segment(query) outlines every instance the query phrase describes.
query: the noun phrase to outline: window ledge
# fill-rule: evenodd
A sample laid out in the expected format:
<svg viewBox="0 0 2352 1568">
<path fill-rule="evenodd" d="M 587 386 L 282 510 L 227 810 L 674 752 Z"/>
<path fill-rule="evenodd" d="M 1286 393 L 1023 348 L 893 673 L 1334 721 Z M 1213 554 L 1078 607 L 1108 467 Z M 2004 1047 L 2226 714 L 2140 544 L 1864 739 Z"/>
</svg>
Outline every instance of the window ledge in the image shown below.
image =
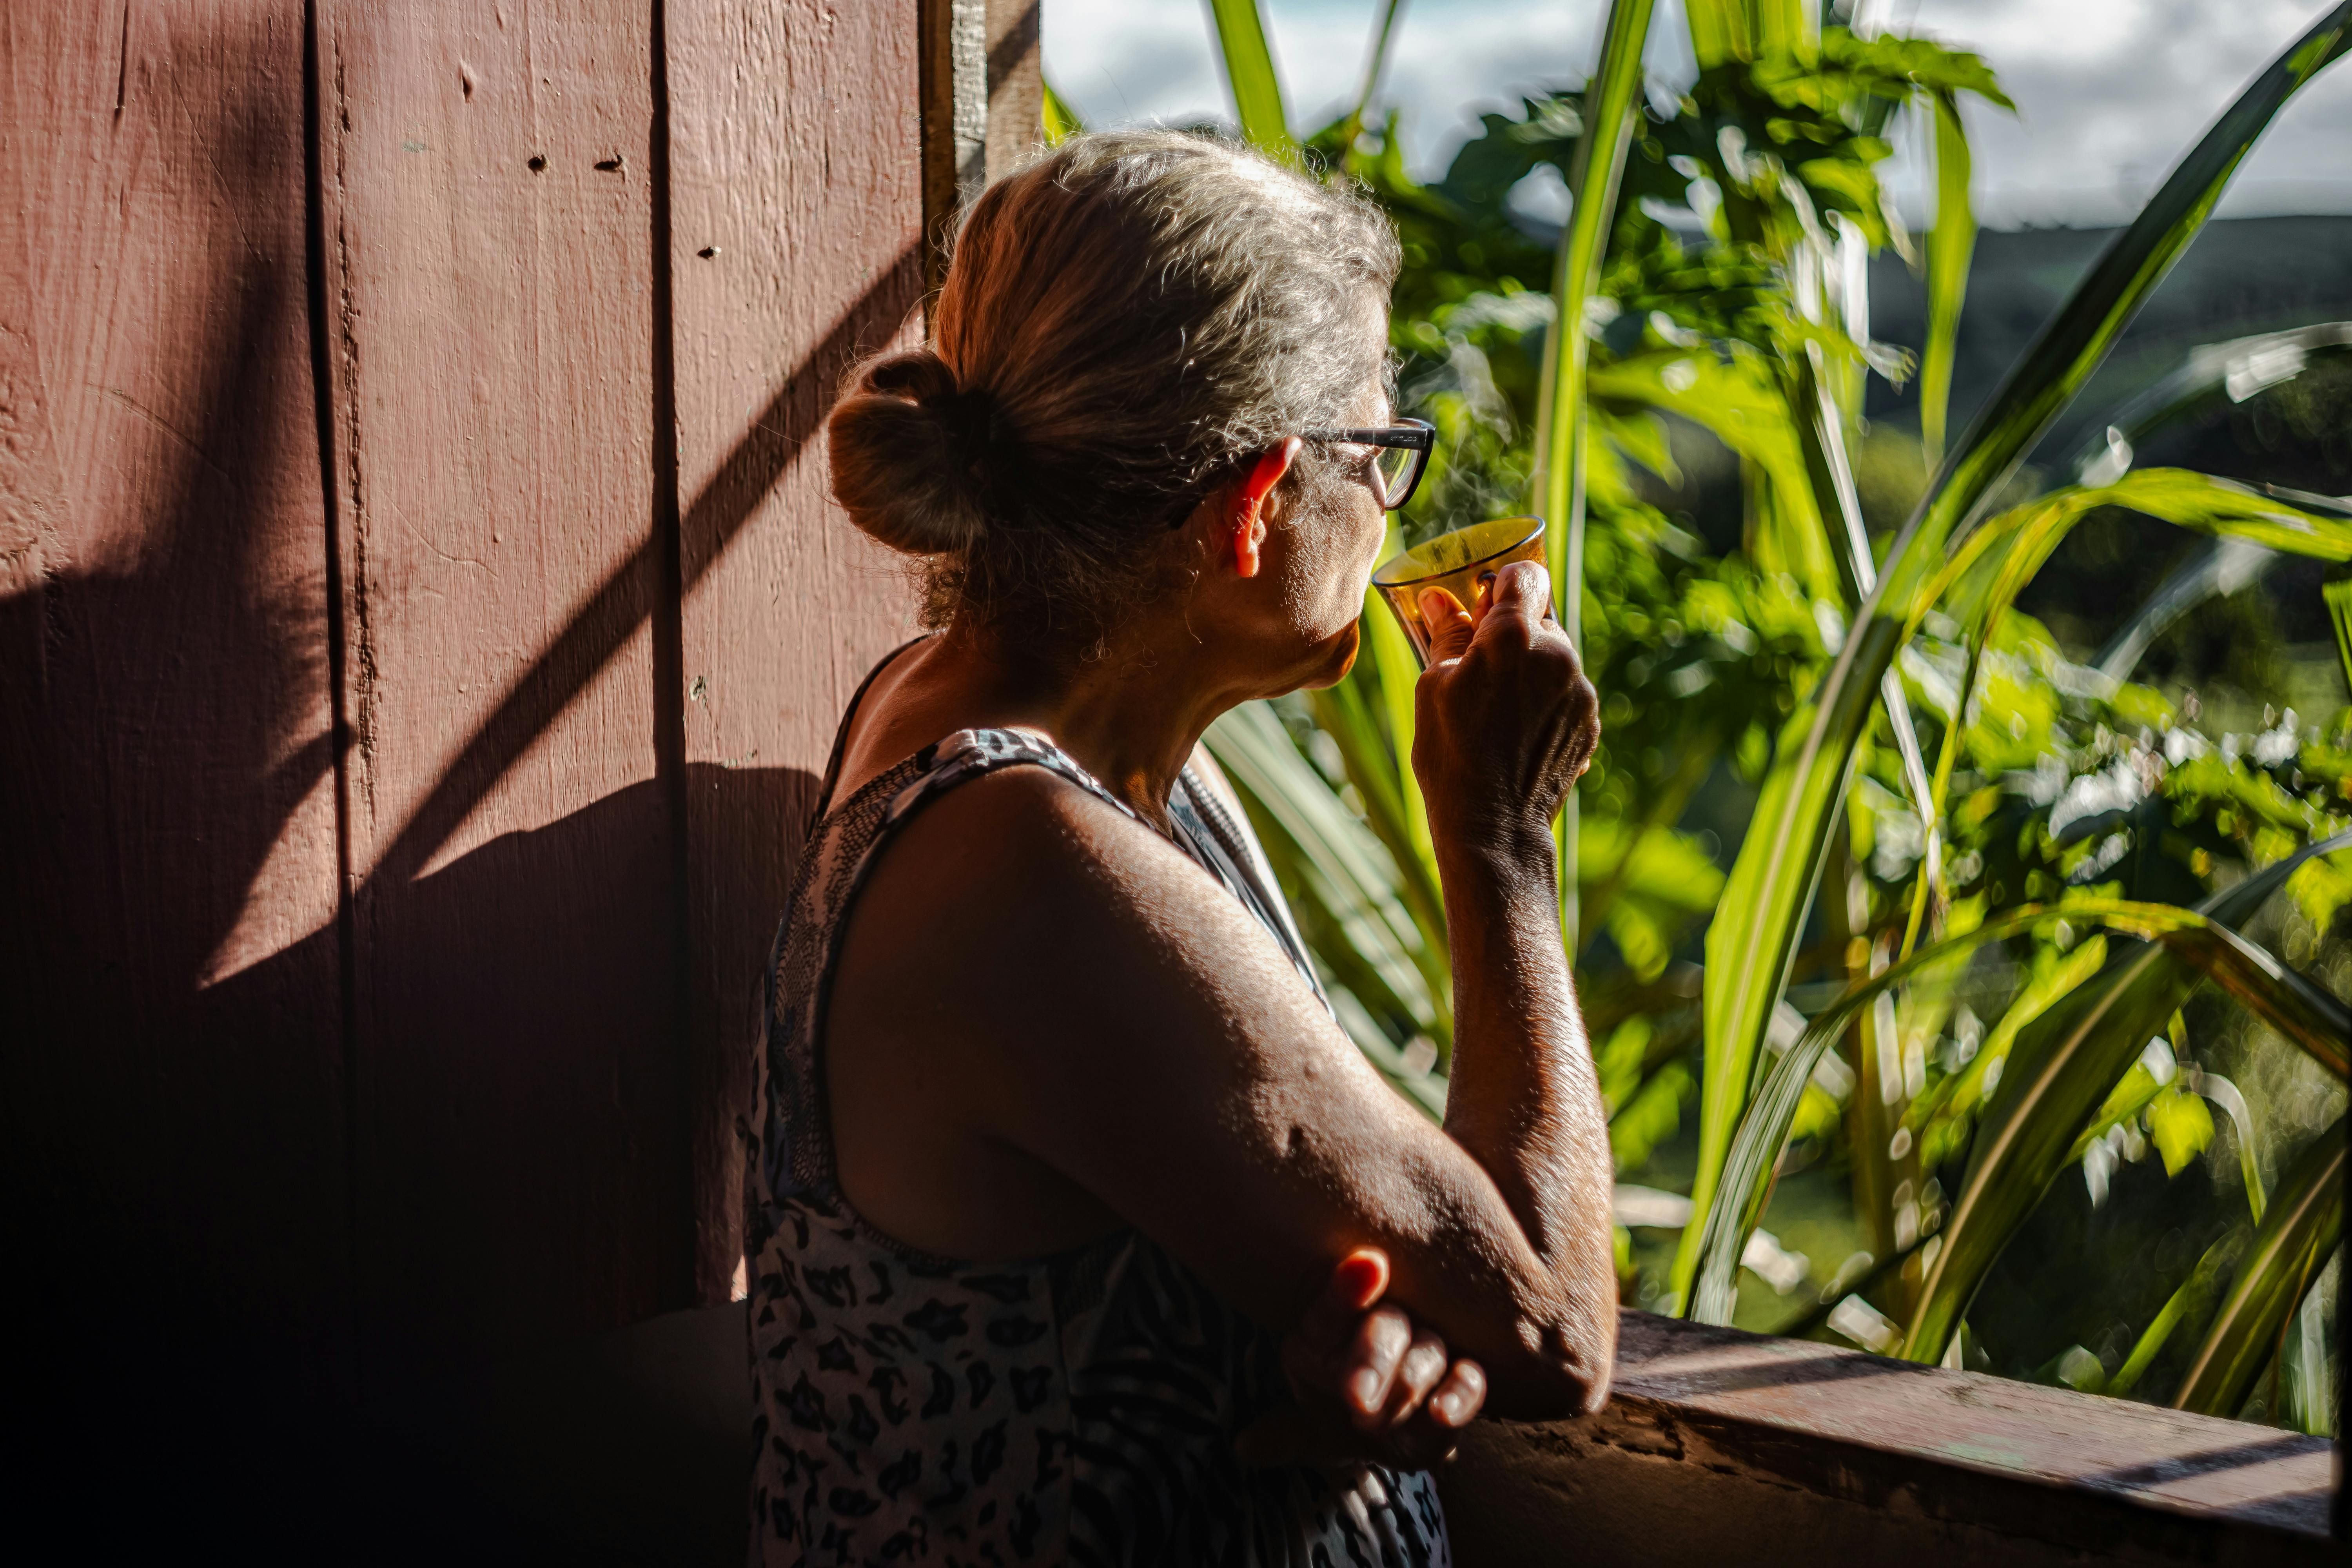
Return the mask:
<svg viewBox="0 0 2352 1568">
<path fill-rule="evenodd" d="M 2057 1389 L 1920 1366 L 1816 1342 L 1764 1336 L 1624 1311 L 1612 1404 L 1599 1417 L 1555 1424 L 1481 1423 L 1442 1479 L 1457 1559 L 1467 1568 L 1565 1560 L 1601 1563 L 1897 1561 L 1910 1568 L 1959 1562 L 2295 1563 L 2337 1561 L 2327 1533 L 2335 1467 L 2333 1445 L 2320 1438 Z"/>
</svg>

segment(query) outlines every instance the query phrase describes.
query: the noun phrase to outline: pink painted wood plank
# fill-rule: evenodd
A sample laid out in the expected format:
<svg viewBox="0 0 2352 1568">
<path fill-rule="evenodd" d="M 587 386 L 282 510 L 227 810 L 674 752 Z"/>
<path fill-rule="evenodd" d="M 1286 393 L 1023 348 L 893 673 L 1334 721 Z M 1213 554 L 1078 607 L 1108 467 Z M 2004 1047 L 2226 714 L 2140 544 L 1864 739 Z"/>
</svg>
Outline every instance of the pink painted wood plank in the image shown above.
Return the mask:
<svg viewBox="0 0 2352 1568">
<path fill-rule="evenodd" d="M 675 0 L 667 8 L 672 142 L 677 393 L 684 602 L 683 630 L 692 970 L 693 1131 L 697 1284 L 703 1300 L 724 1300 L 740 1251 L 741 1121 L 747 1115 L 755 982 L 797 861 L 802 823 L 844 701 L 872 662 L 911 634 L 912 595 L 888 555 L 853 530 L 831 501 L 821 424 L 849 362 L 918 331 L 921 207 L 916 8 L 912 0 L 841 6 L 807 0 Z"/>
<path fill-rule="evenodd" d="M 656 499 L 652 150 L 653 60 L 647 7 L 620 0 L 415 6 L 329 0 L 320 6 L 324 204 L 336 499 L 349 643 L 350 818 L 355 890 L 355 1102 L 362 1279 L 377 1340 L 398 1352 L 504 1347 L 625 1323 L 685 1299 L 688 1277 L 678 1060 L 677 840 L 656 767 L 654 639 L 648 624 L 665 592 Z"/>
<path fill-rule="evenodd" d="M 172 5 L 72 2 L 0 8 L 0 1073 L 17 1287 L 86 1325 L 134 1311 L 142 1353 L 168 1362 L 175 1333 L 196 1337 L 222 1361 L 253 1352 L 320 1390 L 342 1382 L 348 1293 L 323 527 L 304 278 L 302 7 L 292 0 L 186 0 Z"/>
</svg>

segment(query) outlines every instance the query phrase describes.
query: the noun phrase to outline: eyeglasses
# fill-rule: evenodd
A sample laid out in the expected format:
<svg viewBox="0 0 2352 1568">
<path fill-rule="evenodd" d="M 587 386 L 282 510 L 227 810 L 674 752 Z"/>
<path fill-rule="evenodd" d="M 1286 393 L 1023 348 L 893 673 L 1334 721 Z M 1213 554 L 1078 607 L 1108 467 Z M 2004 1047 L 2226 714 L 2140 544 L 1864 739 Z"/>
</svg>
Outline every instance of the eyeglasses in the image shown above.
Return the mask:
<svg viewBox="0 0 2352 1568">
<path fill-rule="evenodd" d="M 1301 434 L 1306 440 L 1369 446 L 1377 449 L 1371 473 L 1375 492 L 1384 509 L 1392 510 L 1403 507 L 1417 489 L 1433 443 L 1434 426 L 1428 421 L 1407 418 L 1391 426 L 1309 430 Z"/>
</svg>

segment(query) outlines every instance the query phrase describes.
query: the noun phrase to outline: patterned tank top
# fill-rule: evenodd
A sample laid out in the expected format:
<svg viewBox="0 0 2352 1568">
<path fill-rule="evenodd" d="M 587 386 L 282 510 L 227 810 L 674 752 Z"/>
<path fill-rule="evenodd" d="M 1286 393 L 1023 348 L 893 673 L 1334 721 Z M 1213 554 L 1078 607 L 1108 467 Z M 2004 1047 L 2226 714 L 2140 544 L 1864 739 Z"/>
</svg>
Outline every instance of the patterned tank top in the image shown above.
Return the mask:
<svg viewBox="0 0 2352 1568">
<path fill-rule="evenodd" d="M 1041 766 L 1124 811 L 1128 809 L 1057 747 L 1018 731 L 970 730 L 953 735 L 887 771 L 828 812 L 842 748 L 837 740 L 796 884 L 772 959 L 756 1088 L 761 1122 L 747 1172 L 754 1433 L 751 1559 L 755 1564 L 1226 1564 L 1416 1568 L 1450 1562 L 1443 1515 L 1430 1476 L 1378 1471 L 1389 1502 L 1362 1510 L 1313 1468 L 1245 1468 L 1233 1453 L 1234 1436 L 1288 1394 L 1279 1366 L 1278 1336 L 1244 1317 L 1149 1237 L 1129 1228 L 1051 1258 L 981 1264 L 927 1255 L 882 1234 L 852 1209 L 838 1186 L 825 1106 L 824 1052 L 856 1049 L 856 1040 L 825 1040 L 823 1017 L 840 934 L 862 882 L 898 828 L 948 790 L 1006 766 Z M 1313 969 L 1253 839 L 1189 769 L 1170 803 L 1181 846 L 1274 932 L 1311 985 Z"/>
</svg>

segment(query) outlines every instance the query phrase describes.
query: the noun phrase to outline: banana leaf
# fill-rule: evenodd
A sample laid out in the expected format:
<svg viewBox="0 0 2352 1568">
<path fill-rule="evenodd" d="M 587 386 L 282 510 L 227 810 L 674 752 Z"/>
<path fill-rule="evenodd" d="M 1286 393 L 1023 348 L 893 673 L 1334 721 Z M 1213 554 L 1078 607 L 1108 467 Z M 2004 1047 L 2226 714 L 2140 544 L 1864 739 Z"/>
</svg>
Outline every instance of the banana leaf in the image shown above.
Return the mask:
<svg viewBox="0 0 2352 1568">
<path fill-rule="evenodd" d="M 2304 1153 L 2273 1196 L 2228 1293 L 2173 1397 L 2174 1407 L 2213 1415 L 2234 1416 L 2243 1405 L 2258 1375 L 2276 1349 L 2281 1328 L 2341 1236 L 2347 1143 L 2345 1121 L 2339 1117 Z"/>
<path fill-rule="evenodd" d="M 1670 1299 L 1677 1308 L 1688 1302 L 1708 1213 L 1746 1104 L 1757 1054 L 1787 977 L 1880 682 L 1903 640 L 1905 612 L 1945 563 L 1954 537 L 2008 478 L 2106 355 L 2121 331 L 2197 233 L 2252 144 L 2298 89 L 2352 44 L 2352 0 L 2333 9 L 2264 71 L 2184 158 L 2138 217 L 2107 249 L 1972 423 L 1893 548 L 1885 572 L 1825 679 L 1787 721 L 1722 903 L 1706 939 L 1708 975 L 1699 1157 L 1694 1179 L 1694 1218 L 1676 1254 Z"/>
</svg>

